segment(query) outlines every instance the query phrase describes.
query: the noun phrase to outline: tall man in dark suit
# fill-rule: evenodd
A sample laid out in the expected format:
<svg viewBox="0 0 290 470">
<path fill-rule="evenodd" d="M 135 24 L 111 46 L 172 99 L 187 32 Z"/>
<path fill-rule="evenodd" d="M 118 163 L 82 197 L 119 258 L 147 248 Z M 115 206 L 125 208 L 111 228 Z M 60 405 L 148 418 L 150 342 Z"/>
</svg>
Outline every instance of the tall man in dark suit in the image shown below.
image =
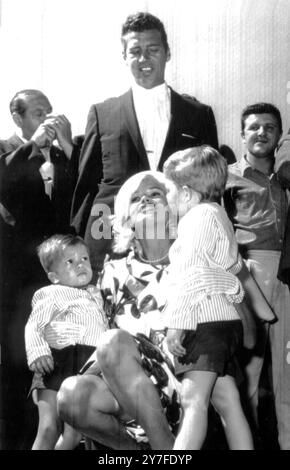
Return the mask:
<svg viewBox="0 0 290 470">
<path fill-rule="evenodd" d="M 170 57 L 170 51 L 164 26 L 159 19 L 148 13 L 139 13 L 128 17 L 122 29 L 123 57 L 132 74 L 133 84 L 130 90 L 123 95 L 92 106 L 89 113 L 84 144 L 80 157 L 79 176 L 73 200 L 72 213 L 73 224 L 79 234 L 84 236 L 90 248 L 93 267 L 95 271 L 101 269 L 105 254 L 110 248 L 111 233 L 106 217 L 113 209 L 114 197 L 125 180 L 137 172 L 152 169 L 162 170 L 163 162 L 175 151 L 201 144 L 208 144 L 217 148 L 217 133 L 214 116 L 211 108 L 195 100 L 189 99 L 178 94 L 167 85 L 164 78 L 166 64 Z"/>
<path fill-rule="evenodd" d="M 14 449 L 29 445 L 29 441 L 25 441 L 26 426 L 31 420 L 31 416 L 25 416 L 27 397 L 31 378 L 27 368 L 24 344 L 24 327 L 31 309 L 31 299 L 35 289 L 47 283 L 36 255 L 36 247 L 44 238 L 58 231 L 64 232 L 69 230 L 69 215 L 79 151 L 78 147 L 73 144 L 70 123 L 64 115 L 51 116 L 52 107 L 48 99 L 40 90 L 22 90 L 13 97 L 10 104 L 11 115 L 17 127 L 16 133 L 9 139 L 0 141 L 0 197 L 1 265 L 0 272 L 1 322 L 0 326 L 2 350 L 3 386 L 3 400 L 6 412 L 5 419 L 6 424 L 5 441 L 1 447 Z M 56 138 L 58 146 L 51 144 Z"/>
</svg>

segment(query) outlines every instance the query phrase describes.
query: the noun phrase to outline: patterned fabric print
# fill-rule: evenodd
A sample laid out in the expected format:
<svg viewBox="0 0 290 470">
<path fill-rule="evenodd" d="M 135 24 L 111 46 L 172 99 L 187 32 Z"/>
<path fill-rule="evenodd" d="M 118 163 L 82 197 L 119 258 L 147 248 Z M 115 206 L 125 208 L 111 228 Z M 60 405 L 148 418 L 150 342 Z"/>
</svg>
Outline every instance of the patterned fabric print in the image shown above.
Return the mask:
<svg viewBox="0 0 290 470">
<path fill-rule="evenodd" d="M 147 337 L 142 334 L 137 334 L 134 338 L 141 357 L 142 365 L 145 372 L 154 384 L 158 393 L 159 397 L 171 431 L 176 436 L 182 415 L 179 392 L 179 383 L 175 377 L 173 371 L 173 365 L 160 348 L 154 345 Z M 148 437 L 143 429 L 135 420 L 131 420 L 124 423 L 127 433 L 138 443 L 148 443 Z"/>
<path fill-rule="evenodd" d="M 111 328 L 122 328 L 133 335 L 140 354 L 144 370 L 154 384 L 158 393 L 171 430 L 175 435 L 181 418 L 181 408 L 179 394 L 180 385 L 174 374 L 173 364 L 163 351 L 163 343 L 165 336 L 165 329 L 163 324 L 161 312 L 166 300 L 167 274 L 167 266 L 154 266 L 138 261 L 132 251 L 126 259 L 106 261 L 100 283 L 101 291 L 103 296 L 105 309 Z M 149 442 L 143 429 L 133 421 L 125 423 L 128 434 L 138 442 Z"/>
<path fill-rule="evenodd" d="M 130 252 L 127 258 L 123 258 L 118 260 L 112 260 L 105 262 L 104 270 L 100 282 L 100 286 L 104 304 L 105 312 L 111 328 L 122 328 L 134 335 L 138 333 L 142 333 L 153 340 L 154 344 L 160 345 L 164 338 L 165 334 L 165 330 L 161 311 L 165 305 L 166 299 L 167 276 L 168 274 L 166 266 L 154 266 L 141 262 L 136 259 L 134 252 Z"/>
<path fill-rule="evenodd" d="M 157 390 L 168 422 L 174 436 L 177 432 L 181 417 L 182 412 L 178 390 L 179 390 L 179 383 L 174 375 L 174 369 L 170 361 L 163 352 L 142 334 L 137 334 L 135 338 L 141 357 L 143 367 L 149 377 L 154 384 Z"/>
</svg>

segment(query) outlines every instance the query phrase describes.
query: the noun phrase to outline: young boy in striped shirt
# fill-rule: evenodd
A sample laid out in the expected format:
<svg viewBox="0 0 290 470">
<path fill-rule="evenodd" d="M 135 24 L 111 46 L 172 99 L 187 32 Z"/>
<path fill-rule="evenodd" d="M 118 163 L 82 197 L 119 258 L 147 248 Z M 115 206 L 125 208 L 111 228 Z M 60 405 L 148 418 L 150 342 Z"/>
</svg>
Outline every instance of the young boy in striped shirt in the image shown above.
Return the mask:
<svg viewBox="0 0 290 470">
<path fill-rule="evenodd" d="M 81 237 L 70 235 L 54 235 L 42 243 L 38 249 L 39 259 L 52 285 L 42 288 L 35 292 L 32 301 L 32 311 L 25 328 L 25 341 L 28 365 L 34 373 L 32 388 L 39 412 L 39 424 L 37 436 L 32 449 L 36 450 L 53 449 L 60 434 L 60 423 L 57 415 L 56 396 L 62 382 L 67 377 L 76 375 L 94 351 L 101 334 L 109 328 L 103 311 L 102 300 L 99 289 L 90 284 L 92 277 L 92 271 L 87 248 Z M 78 443 L 79 437 L 67 424 L 65 430 L 56 448 L 66 449 L 72 448 Z"/>
<path fill-rule="evenodd" d="M 207 414 L 210 398 L 221 416 L 230 449 L 253 449 L 251 433 L 240 403 L 239 393 L 235 382 L 236 368 L 236 356 L 243 343 L 242 323 L 235 305 L 243 301 L 244 291 L 237 275 L 243 266 L 232 226 L 224 210 L 219 203 L 224 191 L 227 178 L 227 162 L 216 150 L 208 146 L 200 146 L 175 153 L 165 162 L 163 170 L 168 180 L 168 189 L 167 198 L 172 212 L 176 213 L 179 219 L 177 240 L 173 244 L 169 253 L 172 282 L 165 312 L 168 329 L 167 342 L 169 350 L 175 357 L 176 374 L 181 380 L 181 397 L 184 415 L 175 443 L 174 449 L 200 449 L 206 436 L 207 426 Z"/>
</svg>

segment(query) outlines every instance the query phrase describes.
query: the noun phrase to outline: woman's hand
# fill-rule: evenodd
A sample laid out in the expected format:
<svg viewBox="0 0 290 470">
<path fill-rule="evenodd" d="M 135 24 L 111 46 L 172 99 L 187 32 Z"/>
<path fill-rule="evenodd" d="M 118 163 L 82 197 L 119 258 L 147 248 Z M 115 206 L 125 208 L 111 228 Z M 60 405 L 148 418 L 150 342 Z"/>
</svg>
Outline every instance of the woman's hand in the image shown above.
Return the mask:
<svg viewBox="0 0 290 470">
<path fill-rule="evenodd" d="M 175 356 L 180 357 L 184 356 L 186 352 L 186 350 L 181 344 L 184 335 L 184 331 L 179 329 L 168 329 L 166 340 L 169 351 Z"/>
<path fill-rule="evenodd" d="M 44 374 L 52 372 L 54 368 L 54 365 L 53 358 L 47 354 L 36 359 L 30 366 L 30 370 L 41 374 L 44 375 Z"/>
</svg>

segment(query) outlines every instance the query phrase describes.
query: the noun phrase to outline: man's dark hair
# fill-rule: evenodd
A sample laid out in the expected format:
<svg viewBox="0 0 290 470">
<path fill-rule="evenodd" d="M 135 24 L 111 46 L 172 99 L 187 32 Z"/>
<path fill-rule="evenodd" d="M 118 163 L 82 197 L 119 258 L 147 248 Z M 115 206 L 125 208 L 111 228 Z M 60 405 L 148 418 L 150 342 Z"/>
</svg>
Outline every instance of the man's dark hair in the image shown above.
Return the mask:
<svg viewBox="0 0 290 470">
<path fill-rule="evenodd" d="M 52 108 L 48 99 L 44 93 L 39 90 L 35 89 L 23 89 L 25 90 L 18 91 L 14 96 L 11 101 L 9 106 L 11 114 L 15 112 L 19 114 L 20 115 L 24 115 L 27 107 L 25 100 L 26 97 L 31 96 L 40 96 L 46 98 L 51 108 L 51 113 L 52 109 Z"/>
<path fill-rule="evenodd" d="M 272 104 L 268 103 L 260 102 L 262 103 L 258 103 L 247 106 L 242 112 L 241 117 L 241 129 L 243 133 L 244 131 L 245 125 L 245 121 L 249 115 L 254 114 L 271 114 L 276 118 L 278 125 L 280 133 L 282 133 L 282 121 L 280 112 L 278 108 Z"/>
<path fill-rule="evenodd" d="M 126 47 L 126 41 L 124 37 L 131 32 L 141 32 L 149 30 L 158 30 L 161 35 L 162 42 L 166 52 L 169 51 L 169 47 L 168 43 L 167 36 L 163 23 L 155 16 L 149 13 L 145 12 L 140 12 L 128 16 L 125 22 L 122 27 L 121 39 L 123 46 L 124 51 Z"/>
</svg>

